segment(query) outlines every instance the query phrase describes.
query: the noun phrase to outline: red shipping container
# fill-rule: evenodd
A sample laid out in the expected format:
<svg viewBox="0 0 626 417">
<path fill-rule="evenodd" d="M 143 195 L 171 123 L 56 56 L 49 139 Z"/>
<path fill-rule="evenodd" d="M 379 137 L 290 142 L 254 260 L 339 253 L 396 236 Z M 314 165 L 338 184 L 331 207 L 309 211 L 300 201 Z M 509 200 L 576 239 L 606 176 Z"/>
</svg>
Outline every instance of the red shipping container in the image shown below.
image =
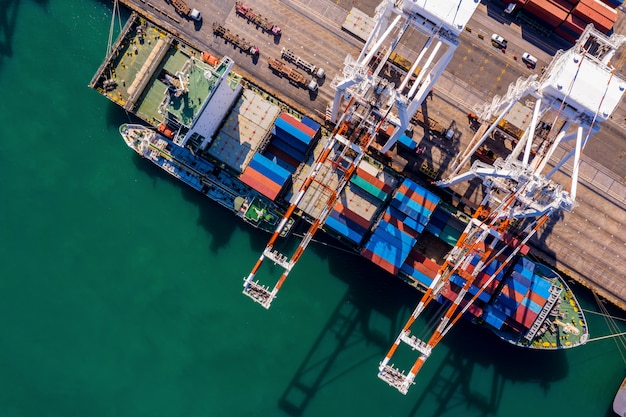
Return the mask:
<svg viewBox="0 0 626 417">
<path fill-rule="evenodd" d="M 339 202 L 337 202 L 334 207 L 334 210 L 338 212 L 343 216 L 357 224 L 365 229 L 369 229 L 371 226 L 371 222 L 368 220 L 362 217 L 353 211 L 344 206 Z"/>
<path fill-rule="evenodd" d="M 407 259 L 404 263 L 410 266 L 416 270 L 422 273 L 430 278 L 434 278 L 437 274 L 438 271 L 433 271 L 425 266 L 422 262 L 412 259 Z"/>
<path fill-rule="evenodd" d="M 572 14 L 570 14 L 567 18 L 561 25 L 560 27 L 563 28 L 572 35 L 574 34 L 579 35 L 583 32 L 587 25 L 587 23 L 578 17 Z"/>
<path fill-rule="evenodd" d="M 575 35 L 569 30 L 565 28 L 561 27 L 557 27 L 554 31 L 555 34 L 570 42 L 575 43 L 579 37 L 581 35 Z"/>
<path fill-rule="evenodd" d="M 523 9 L 525 13 L 532 15 L 546 24 L 549 28 L 554 28 L 561 24 L 566 18 L 570 10 L 566 10 L 552 3 L 548 0 L 532 0 L 527 2 Z"/>
<path fill-rule="evenodd" d="M 275 146 L 271 144 L 267 146 L 267 151 L 273 154 L 291 166 L 295 168 L 299 166 L 300 162 L 296 159 L 282 150 Z"/>
<path fill-rule="evenodd" d="M 278 117 L 291 125 L 295 127 L 299 130 L 307 134 L 308 136 L 313 137 L 316 133 L 313 129 L 299 121 L 289 114 L 284 112 Z"/>
<path fill-rule="evenodd" d="M 604 32 L 608 32 L 613 26 L 617 17 L 616 16 L 614 21 L 604 16 L 599 12 L 597 10 L 586 4 L 581 2 L 575 8 L 572 13 L 584 21 L 589 23 L 593 23 L 595 28 L 600 31 Z"/>
<path fill-rule="evenodd" d="M 377 255 L 368 249 L 364 249 L 361 254 L 367 259 L 368 259 L 372 262 L 388 272 L 395 275 L 398 273 L 399 269 L 392 264 L 381 257 Z"/>
<path fill-rule="evenodd" d="M 618 14 L 617 10 L 613 7 L 610 6 L 599 0 L 581 0 L 580 2 L 590 7 L 595 10 L 603 16 L 608 18 L 614 22 L 617 20 Z"/>
<path fill-rule="evenodd" d="M 272 200 L 274 200 L 282 188 L 279 184 L 275 183 L 270 179 L 266 177 L 252 168 L 248 166 L 240 178 L 242 182 L 243 182 L 259 192 Z"/>
<path fill-rule="evenodd" d="M 357 175 L 358 176 L 374 186 L 385 193 L 389 193 L 392 189 L 392 187 L 359 167 L 358 167 L 356 171 Z"/>
<path fill-rule="evenodd" d="M 567 11 L 568 13 L 574 8 L 575 4 L 573 4 L 568 0 L 548 0 L 552 3 L 556 5 L 562 9 Z"/>
</svg>

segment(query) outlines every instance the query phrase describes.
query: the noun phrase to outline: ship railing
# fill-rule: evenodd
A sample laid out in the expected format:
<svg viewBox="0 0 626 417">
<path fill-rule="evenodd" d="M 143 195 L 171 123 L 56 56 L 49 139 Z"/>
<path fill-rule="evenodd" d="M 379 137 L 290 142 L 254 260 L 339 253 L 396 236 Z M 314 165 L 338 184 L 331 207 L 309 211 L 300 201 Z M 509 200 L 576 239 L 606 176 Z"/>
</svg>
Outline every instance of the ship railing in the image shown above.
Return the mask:
<svg viewBox="0 0 626 417">
<path fill-rule="evenodd" d="M 406 395 L 410 386 L 414 383 L 410 378 L 392 364 L 393 365 L 387 365 L 380 370 L 378 374 L 378 377 L 389 385 L 397 389 L 401 393 Z"/>
<path fill-rule="evenodd" d="M 276 250 L 272 250 L 268 248 L 266 248 L 263 253 L 266 258 L 271 259 L 274 263 L 279 265 L 287 271 L 291 271 L 293 264 L 288 257 L 282 254 Z"/>
<path fill-rule="evenodd" d="M 268 287 L 261 284 L 257 281 L 253 281 L 245 284 L 244 285 L 243 295 L 244 294 L 249 297 L 254 301 L 263 306 L 264 308 L 269 309 L 269 308 L 274 297 Z"/>
</svg>

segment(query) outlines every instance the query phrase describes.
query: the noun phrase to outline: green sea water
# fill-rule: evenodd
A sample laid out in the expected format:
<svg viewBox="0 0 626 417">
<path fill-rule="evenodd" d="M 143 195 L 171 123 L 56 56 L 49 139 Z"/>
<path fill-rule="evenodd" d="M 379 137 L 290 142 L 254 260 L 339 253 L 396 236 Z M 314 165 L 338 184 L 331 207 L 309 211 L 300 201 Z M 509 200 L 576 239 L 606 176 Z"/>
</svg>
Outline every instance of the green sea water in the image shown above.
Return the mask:
<svg viewBox="0 0 626 417">
<path fill-rule="evenodd" d="M 525 416 L 610 416 L 610 403 L 626 369 L 614 341 L 598 341 L 568 352 L 531 353 L 506 345 L 490 333 L 464 322 L 458 325 L 430 357 L 408 395 L 404 397 L 376 378 L 377 366 L 420 295 L 355 256 L 314 243 L 296 267 L 268 312 L 241 294 L 243 276 L 249 272 L 268 236 L 245 226 L 220 207 L 178 183 L 127 149 L 116 130 L 129 116 L 86 86 L 104 58 L 110 21 L 110 5 L 104 0 L 0 0 L 0 318 L 0 417 L 136 416 Z M 588 317 L 595 337 L 608 333 L 603 319 Z M 581 301 L 591 307 L 592 299 L 584 292 Z"/>
</svg>

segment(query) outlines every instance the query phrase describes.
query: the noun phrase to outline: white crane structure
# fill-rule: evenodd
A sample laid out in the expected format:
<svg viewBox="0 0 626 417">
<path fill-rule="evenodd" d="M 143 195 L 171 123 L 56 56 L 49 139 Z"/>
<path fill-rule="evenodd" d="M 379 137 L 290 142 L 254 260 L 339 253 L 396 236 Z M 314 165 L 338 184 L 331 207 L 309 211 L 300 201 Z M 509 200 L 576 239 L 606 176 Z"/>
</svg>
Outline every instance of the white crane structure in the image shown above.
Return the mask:
<svg viewBox="0 0 626 417">
<path fill-rule="evenodd" d="M 458 43 L 457 38 L 479 4 L 478 0 L 440 0 L 436 2 L 423 0 L 384 0 L 377 8 L 375 27 L 356 61 L 348 55 L 343 79 L 334 79 L 332 84 L 337 90 L 334 102 L 332 120 L 337 123 L 335 129 L 316 158 L 302 184 L 293 194 L 285 214 L 250 273 L 244 278 L 243 293 L 268 310 L 279 290 L 317 231 L 324 225 L 342 191 L 383 126 L 389 122 L 397 127 L 382 151 L 386 152 L 406 129 L 410 120 L 451 58 Z M 427 42 L 398 88 L 377 75 L 410 25 L 429 36 Z M 312 195 L 321 209 L 311 219 L 311 225 L 292 254 L 288 255 L 282 253 L 275 247 L 282 229 L 306 195 Z M 274 287 L 261 284 L 256 276 L 260 268 L 267 258 L 284 270 Z M 374 71 L 369 74 L 369 64 L 395 30 L 397 32 Z M 406 96 L 402 94 L 422 59 L 431 51 Z M 350 97 L 338 120 L 342 97 Z M 433 65 L 443 44 L 449 46 Z M 392 112 L 397 107 L 397 118 Z M 393 14 L 393 21 L 388 24 Z"/>
<path fill-rule="evenodd" d="M 626 88 L 626 81 L 617 75 L 609 62 L 625 38 L 620 35 L 607 36 L 597 31 L 590 24 L 571 50 L 558 52 L 540 79 L 535 76 L 516 82 L 504 97 L 497 97 L 490 103 L 477 110 L 481 119 L 487 122 L 478 131 L 466 151 L 459 156 L 449 178 L 438 182 L 440 187 L 448 187 L 475 177 L 482 179 L 486 193 L 479 208 L 467 226 L 380 365 L 378 377 L 405 394 L 434 348 L 458 320 L 474 303 L 478 297 L 525 246 L 530 237 L 543 225 L 552 213 L 560 210 L 571 211 L 575 204 L 578 170 L 583 149 L 593 133 L 599 129 L 597 124 L 607 119 L 619 103 Z M 491 165 L 476 160 L 466 173 L 458 174 L 473 154 L 518 100 L 530 96 L 535 100 L 532 120 L 529 127 L 512 151 L 505 159 L 499 158 Z M 448 306 L 431 334 L 426 329 L 426 337 L 420 338 L 412 334 L 415 321 L 431 301 L 436 299 L 454 273 L 465 281 L 455 300 Z M 390 362 L 398 347 L 404 343 L 420 355 L 406 374 Z M 468 291 L 471 285 L 477 283 L 476 276 L 496 259 L 500 259 L 495 273 L 479 289 L 478 294 L 470 295 Z M 570 139 L 576 141 L 574 146 L 548 173 L 544 172 L 557 147 Z M 564 186 L 555 182 L 552 176 L 573 156 L 569 186 Z M 553 118 L 551 130 L 540 143 L 535 143 L 536 128 L 543 120 Z M 466 268 L 471 258 L 480 260 L 471 273 Z M 530 341 L 538 329 L 530 328 L 525 336 Z"/>
<path fill-rule="evenodd" d="M 459 43 L 458 37 L 475 11 L 479 3 L 475 0 L 441 0 L 437 1 L 417 0 L 383 0 L 376 9 L 375 25 L 358 57 L 347 56 L 344 62 L 343 74 L 336 76 L 330 86 L 336 89 L 331 115 L 332 122 L 336 122 L 344 96 L 357 96 L 374 84 L 387 95 L 386 107 L 395 106 L 395 113 L 390 113 L 387 119 L 394 127 L 394 132 L 383 146 L 380 152 L 385 153 L 390 150 L 402 133 L 408 128 L 410 120 L 417 111 L 452 58 Z M 398 86 L 391 84 L 378 76 L 390 56 L 399 44 L 403 36 L 410 27 L 428 38 L 423 47 Z M 373 60 L 379 61 L 376 67 L 370 71 L 370 66 Z"/>
</svg>

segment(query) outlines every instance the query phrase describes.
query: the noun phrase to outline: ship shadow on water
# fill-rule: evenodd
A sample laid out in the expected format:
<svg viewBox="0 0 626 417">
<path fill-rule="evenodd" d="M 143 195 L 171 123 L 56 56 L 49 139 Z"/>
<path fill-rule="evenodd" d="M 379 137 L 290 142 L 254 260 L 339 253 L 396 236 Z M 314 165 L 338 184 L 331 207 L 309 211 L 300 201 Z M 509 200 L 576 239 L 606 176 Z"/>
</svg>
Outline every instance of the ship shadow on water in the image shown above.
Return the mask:
<svg viewBox="0 0 626 417">
<path fill-rule="evenodd" d="M 357 256 L 318 245 L 312 245 L 311 249 L 328 261 L 332 274 L 348 284 L 348 289 L 335 308 L 328 321 L 305 356 L 279 400 L 279 407 L 292 417 L 301 416 L 319 391 L 340 378 L 349 378 L 353 368 L 364 366 L 371 367 L 371 378 L 376 378 L 377 367 L 422 295 L 398 279 L 373 267 L 371 263 Z M 505 343 L 488 330 L 462 320 L 443 340 L 417 378 L 408 395 L 417 399 L 406 413 L 407 417 L 465 414 L 470 411 L 483 415 L 498 415 L 505 387 L 518 382 L 539 384 L 547 394 L 552 383 L 567 377 L 568 365 L 564 351 L 544 352 L 522 349 Z M 351 348 L 360 343 L 375 346 L 376 352 L 354 358 L 351 354 Z M 421 315 L 425 323 L 437 318 L 437 306 L 431 306 Z M 337 372 L 347 354 L 353 365 Z M 380 391 L 393 390 L 380 381 Z M 331 239 L 323 237 L 324 243 L 335 244 Z M 398 395 L 401 401 L 402 395 L 393 391 L 392 395 Z"/>
<path fill-rule="evenodd" d="M 5 57 L 9 58 L 13 56 L 13 39 L 20 6 L 23 0 L 0 0 L 0 70 L 1 68 Z M 31 0 L 45 9 L 47 7 L 49 0 Z"/>
</svg>

